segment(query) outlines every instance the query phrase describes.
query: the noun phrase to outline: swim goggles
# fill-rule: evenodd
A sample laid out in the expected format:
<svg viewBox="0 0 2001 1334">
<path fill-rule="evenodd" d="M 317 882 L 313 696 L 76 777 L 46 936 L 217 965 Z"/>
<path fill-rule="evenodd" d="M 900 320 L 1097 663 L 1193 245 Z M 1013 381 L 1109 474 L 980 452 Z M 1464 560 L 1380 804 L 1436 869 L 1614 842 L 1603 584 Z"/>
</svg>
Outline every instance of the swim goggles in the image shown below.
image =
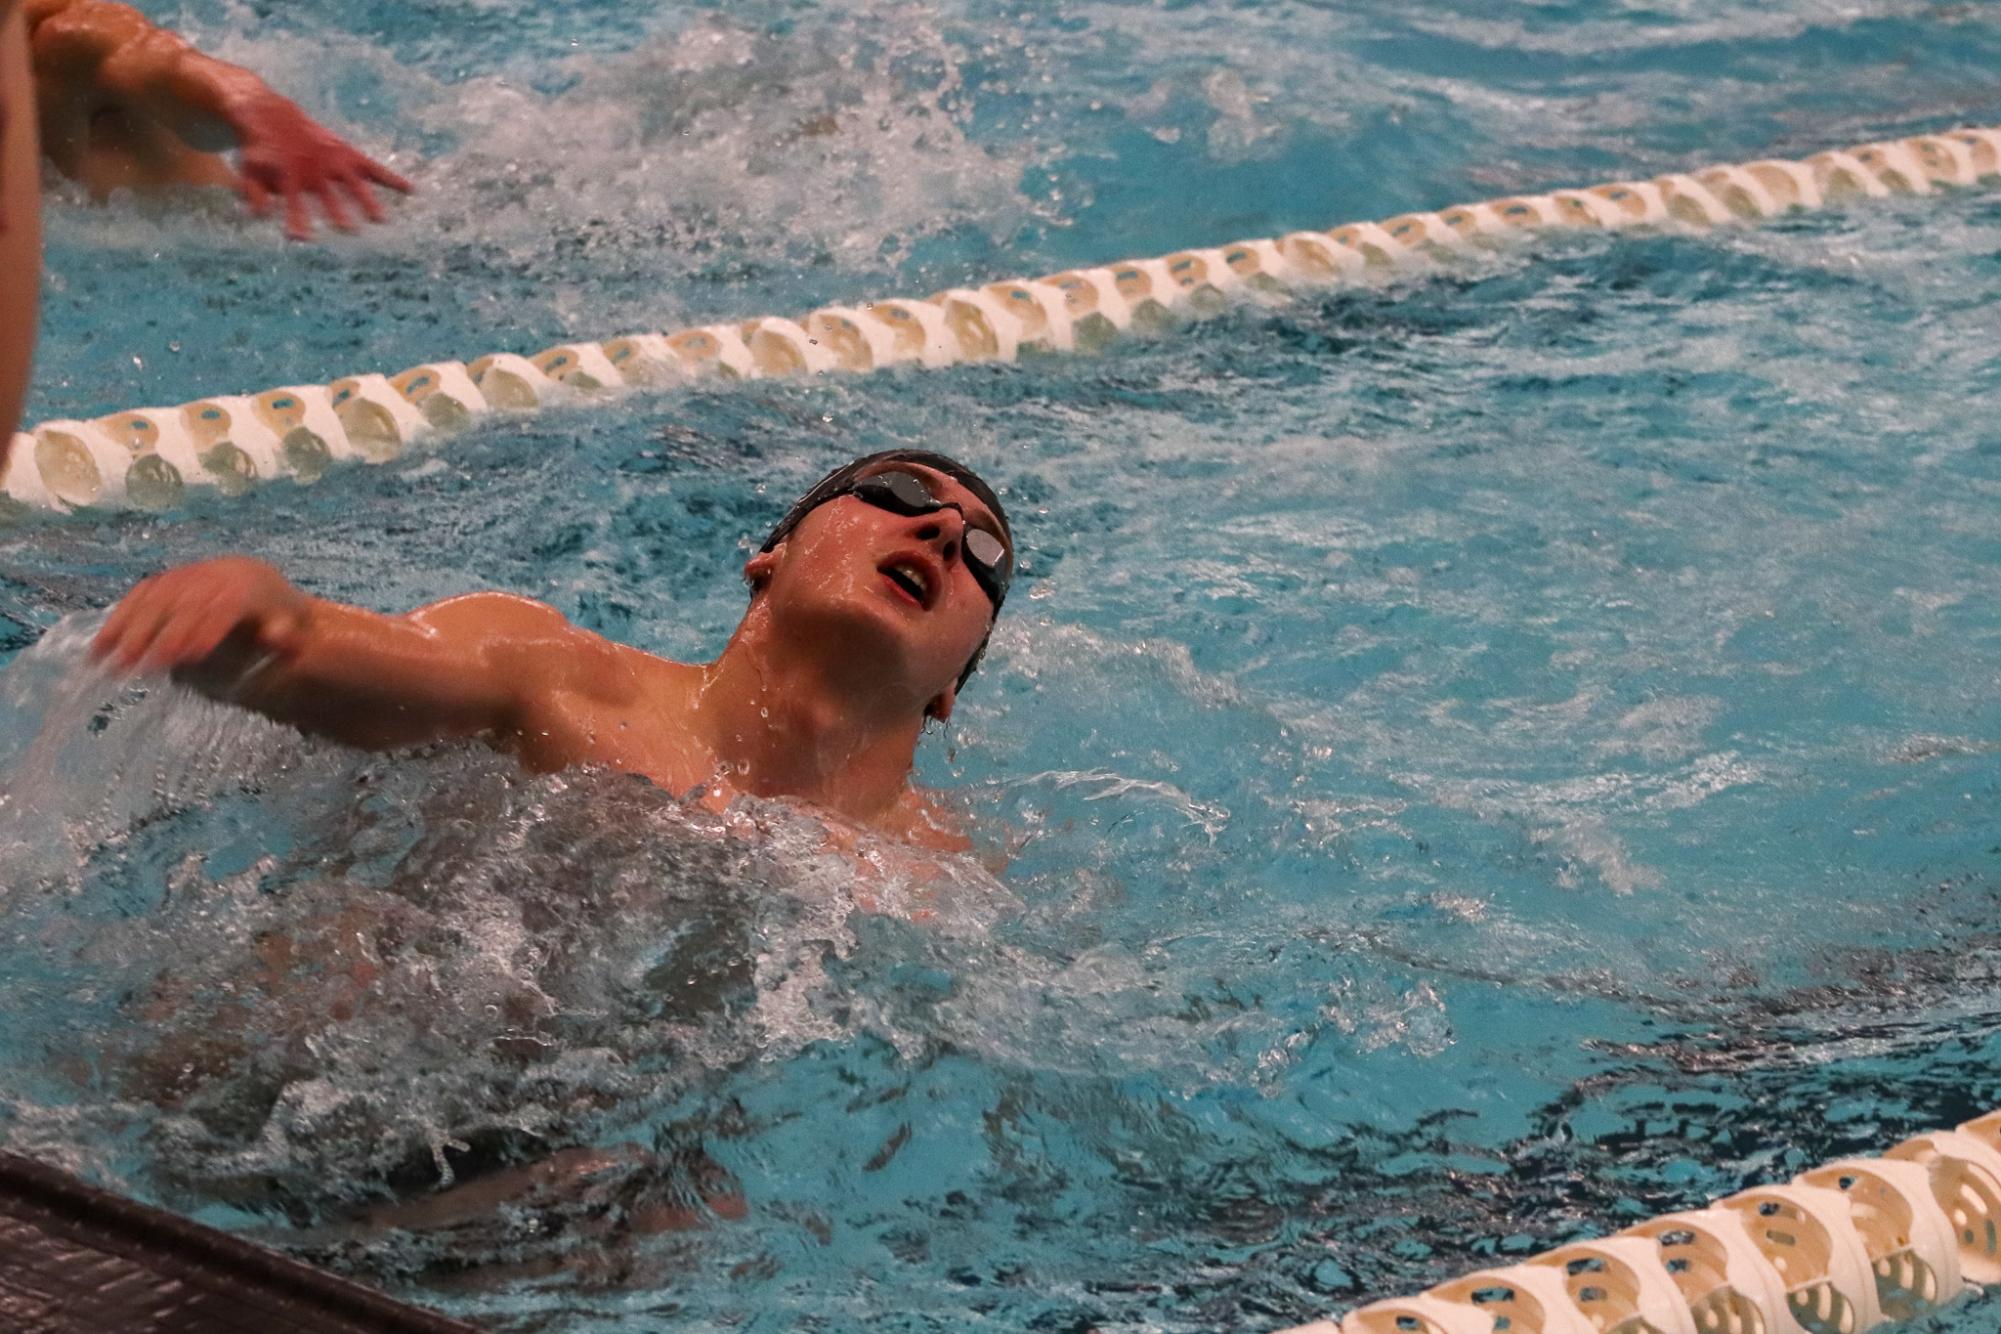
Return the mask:
<svg viewBox="0 0 2001 1334">
<path fill-rule="evenodd" d="M 849 495 L 877 508 L 905 517 L 932 513 L 946 509 L 956 510 L 965 521 L 965 511 L 959 503 L 938 498 L 923 477 L 898 468 L 865 475 L 834 494 Z M 966 566 L 993 604 L 997 612 L 1013 578 L 1013 563 L 1005 544 L 996 534 L 967 522 L 963 528 L 962 545 Z"/>
</svg>

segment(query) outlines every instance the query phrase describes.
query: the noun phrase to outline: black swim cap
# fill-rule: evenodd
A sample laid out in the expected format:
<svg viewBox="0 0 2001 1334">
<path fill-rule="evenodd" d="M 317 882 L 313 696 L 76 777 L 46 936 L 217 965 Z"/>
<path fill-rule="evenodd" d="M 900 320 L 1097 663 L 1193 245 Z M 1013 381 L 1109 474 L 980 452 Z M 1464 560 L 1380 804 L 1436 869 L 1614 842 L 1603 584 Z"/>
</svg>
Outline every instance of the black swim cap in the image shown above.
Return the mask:
<svg viewBox="0 0 2001 1334">
<path fill-rule="evenodd" d="M 972 470 L 948 456 L 927 450 L 893 449 L 862 456 L 830 472 L 797 500 L 760 546 L 760 552 L 769 552 L 790 534 L 810 511 L 846 492 L 859 478 L 880 470 L 883 464 L 902 462 L 914 463 L 945 475 L 960 483 L 987 507 L 1001 527 L 1011 561 L 1014 556 L 1014 539 L 1005 510 L 992 488 Z M 962 689 L 977 667 L 988 645 L 985 637 L 957 679 L 957 689 Z M 996 621 L 1005 592 L 993 602 Z"/>
</svg>

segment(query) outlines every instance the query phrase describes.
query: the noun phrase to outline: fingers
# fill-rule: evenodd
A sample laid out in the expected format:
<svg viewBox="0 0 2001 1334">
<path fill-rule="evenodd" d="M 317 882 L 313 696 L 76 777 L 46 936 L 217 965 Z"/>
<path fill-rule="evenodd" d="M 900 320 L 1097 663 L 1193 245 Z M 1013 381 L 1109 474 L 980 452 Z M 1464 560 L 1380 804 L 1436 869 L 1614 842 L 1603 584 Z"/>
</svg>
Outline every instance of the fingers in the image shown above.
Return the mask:
<svg viewBox="0 0 2001 1334">
<path fill-rule="evenodd" d="M 384 223 L 387 219 L 386 214 L 368 181 L 368 177 L 349 174 L 339 178 L 340 184 L 372 223 Z"/>
<path fill-rule="evenodd" d="M 356 209 L 369 222 L 388 222 L 388 215 L 373 187 L 382 186 L 408 194 L 412 188 L 407 179 L 349 149 L 330 166 L 324 162 L 308 164 L 263 158 L 245 164 L 236 181 L 236 190 L 255 219 L 270 215 L 274 193 L 284 195 L 284 233 L 295 241 L 312 239 L 312 200 L 316 200 L 329 225 L 339 232 L 353 232 Z"/>
<path fill-rule="evenodd" d="M 375 162 L 364 158 L 359 169 L 368 179 L 404 194 L 412 193 L 415 187 L 406 178 Z"/>
<path fill-rule="evenodd" d="M 345 233 L 356 229 L 356 213 L 374 224 L 388 221 L 388 215 L 373 187 L 377 184 L 407 194 L 414 188 L 406 178 L 372 161 L 339 142 L 310 155 L 247 154 L 236 185 L 250 213 L 259 218 L 271 214 L 274 194 L 281 194 L 284 201 L 284 230 L 290 239 L 308 240 L 313 233 L 314 200 L 330 226 Z"/>
<path fill-rule="evenodd" d="M 238 176 L 238 190 L 248 210 L 253 217 L 262 218 L 268 216 L 270 209 L 270 192 L 255 176 L 245 173 Z"/>
<path fill-rule="evenodd" d="M 322 179 L 313 186 L 313 191 L 332 226 L 340 232 L 352 232 L 354 228 L 353 219 L 331 180 Z"/>
<path fill-rule="evenodd" d="M 209 658 L 234 631 L 240 619 L 229 607 L 211 606 L 204 609 L 184 612 L 163 624 L 150 646 L 139 658 L 136 670 L 142 674 L 165 673 L 177 667 L 197 664 Z"/>
<path fill-rule="evenodd" d="M 230 590 L 191 567 L 143 580 L 113 610 L 90 647 L 91 658 L 117 672 L 139 674 L 164 673 L 178 667 L 199 663 L 214 653 L 245 619 L 245 601 Z"/>
<path fill-rule="evenodd" d="M 95 660 L 117 665 L 125 655 L 120 651 L 136 625 L 145 614 L 150 592 L 158 583 L 157 576 L 141 581 L 116 605 L 90 646 L 90 656 Z"/>
<path fill-rule="evenodd" d="M 285 232 L 289 238 L 302 241 L 310 239 L 312 232 L 309 212 L 304 193 L 295 182 L 287 181 L 284 187 L 286 210 Z"/>
<path fill-rule="evenodd" d="M 115 671 L 131 673 L 141 670 L 157 640 L 173 619 L 176 607 L 171 589 L 163 589 L 159 580 L 150 580 L 136 590 L 122 603 L 93 646 L 93 654 Z"/>
</svg>

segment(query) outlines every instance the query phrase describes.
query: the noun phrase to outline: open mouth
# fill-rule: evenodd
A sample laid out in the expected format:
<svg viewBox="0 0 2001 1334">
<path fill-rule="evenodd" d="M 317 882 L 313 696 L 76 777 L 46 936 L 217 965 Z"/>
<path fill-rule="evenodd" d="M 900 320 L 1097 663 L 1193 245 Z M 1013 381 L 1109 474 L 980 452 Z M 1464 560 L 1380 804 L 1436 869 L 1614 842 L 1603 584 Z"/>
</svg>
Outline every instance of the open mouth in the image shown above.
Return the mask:
<svg viewBox="0 0 2001 1334">
<path fill-rule="evenodd" d="M 889 582 L 919 607 L 927 609 L 931 605 L 934 575 L 931 571 L 916 562 L 908 560 L 895 560 L 881 566 L 880 571 Z"/>
</svg>

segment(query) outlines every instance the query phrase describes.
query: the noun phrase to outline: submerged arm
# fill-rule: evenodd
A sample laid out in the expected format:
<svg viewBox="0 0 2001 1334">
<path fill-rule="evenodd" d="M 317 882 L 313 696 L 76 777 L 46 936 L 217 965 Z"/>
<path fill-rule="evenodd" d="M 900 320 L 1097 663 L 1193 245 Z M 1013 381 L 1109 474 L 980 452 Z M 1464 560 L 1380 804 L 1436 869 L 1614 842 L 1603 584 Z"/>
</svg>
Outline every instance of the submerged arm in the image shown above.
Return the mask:
<svg viewBox="0 0 2001 1334">
<path fill-rule="evenodd" d="M 498 592 L 466 595 L 393 616 L 307 596 L 264 562 L 234 556 L 181 567 L 142 582 L 115 608 L 93 646 L 93 656 L 122 671 L 167 671 L 197 691 L 313 733 L 368 749 L 389 749 L 439 738 L 483 735 L 510 746 L 537 704 L 565 690 L 612 698 L 631 690 L 630 674 L 614 645 L 569 623 L 552 607 Z"/>
</svg>

